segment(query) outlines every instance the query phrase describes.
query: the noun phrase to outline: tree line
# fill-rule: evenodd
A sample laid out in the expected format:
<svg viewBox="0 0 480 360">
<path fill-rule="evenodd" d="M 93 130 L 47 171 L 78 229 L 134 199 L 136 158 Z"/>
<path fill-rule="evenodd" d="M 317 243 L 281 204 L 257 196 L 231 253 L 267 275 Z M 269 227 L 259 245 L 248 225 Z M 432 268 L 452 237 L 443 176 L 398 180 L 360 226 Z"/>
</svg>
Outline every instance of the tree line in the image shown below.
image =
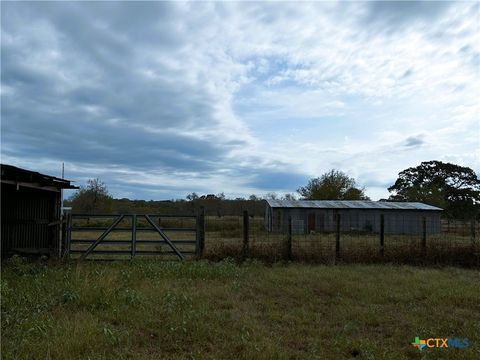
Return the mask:
<svg viewBox="0 0 480 360">
<path fill-rule="evenodd" d="M 195 213 L 201 205 L 205 207 L 209 215 L 238 215 L 244 210 L 248 210 L 250 214 L 257 216 L 263 215 L 265 208 L 264 199 L 295 200 L 299 199 L 314 200 L 369 200 L 365 193 L 365 188 L 359 187 L 355 179 L 341 171 L 333 169 L 318 177 L 310 179 L 306 185 L 297 189 L 296 193 L 290 193 L 280 196 L 274 193 L 269 193 L 262 197 L 254 194 L 246 198 L 238 197 L 234 199 L 228 199 L 223 192 L 218 194 L 205 194 L 201 195 L 194 192 L 187 195 L 185 199 L 154 201 L 122 199 L 114 199 L 109 193 L 106 185 L 99 179 L 91 179 L 67 200 L 64 205 L 72 207 L 74 213 L 173 213 L 184 214 Z M 480 216 L 480 181 L 475 173 L 471 168 L 439 161 L 426 161 L 415 167 L 408 168 L 400 172 L 396 181 L 388 189 L 391 195 L 382 201 L 420 202 L 439 207 L 444 209 L 443 216 L 450 218 L 464 218 L 468 219 Z"/>
</svg>

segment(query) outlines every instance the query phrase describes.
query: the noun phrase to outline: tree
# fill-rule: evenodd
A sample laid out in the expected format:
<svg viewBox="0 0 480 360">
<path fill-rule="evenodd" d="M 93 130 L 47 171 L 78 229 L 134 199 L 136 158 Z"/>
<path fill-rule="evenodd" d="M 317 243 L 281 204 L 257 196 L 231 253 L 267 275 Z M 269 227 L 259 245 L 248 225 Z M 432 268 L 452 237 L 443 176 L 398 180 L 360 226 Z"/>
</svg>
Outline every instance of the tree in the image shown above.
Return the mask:
<svg viewBox="0 0 480 360">
<path fill-rule="evenodd" d="M 422 162 L 419 166 L 408 168 L 399 173 L 395 184 L 388 188 L 389 192 L 393 193 L 388 200 L 392 201 L 413 201 L 425 203 L 443 208 L 447 217 L 470 218 L 478 215 L 480 203 L 480 181 L 475 173 L 471 168 L 439 161 L 430 161 L 426 162 Z"/>
<path fill-rule="evenodd" d="M 196 200 L 200 197 L 199 196 L 197 193 L 193 192 L 192 193 L 187 195 L 186 198 L 187 200 L 192 201 Z"/>
<path fill-rule="evenodd" d="M 278 195 L 274 192 L 270 192 L 266 194 L 264 198 L 267 199 L 273 200 L 277 200 L 278 199 Z"/>
<path fill-rule="evenodd" d="M 363 188 L 358 188 L 354 179 L 349 177 L 348 175 L 340 171 L 332 169 L 332 170 L 324 174 L 320 177 L 310 179 L 307 185 L 298 189 L 297 191 L 305 200 L 366 200 L 370 199 L 365 195 Z"/>
<path fill-rule="evenodd" d="M 94 214 L 100 212 L 111 212 L 112 204 L 112 197 L 108 192 L 106 184 L 97 178 L 98 179 L 91 179 L 87 181 L 87 186 L 82 186 L 69 200 L 74 211 L 84 212 Z"/>
<path fill-rule="evenodd" d="M 296 199 L 296 198 L 295 194 L 292 194 L 289 193 L 285 194 L 282 198 L 282 200 L 293 201 L 297 200 Z"/>
</svg>

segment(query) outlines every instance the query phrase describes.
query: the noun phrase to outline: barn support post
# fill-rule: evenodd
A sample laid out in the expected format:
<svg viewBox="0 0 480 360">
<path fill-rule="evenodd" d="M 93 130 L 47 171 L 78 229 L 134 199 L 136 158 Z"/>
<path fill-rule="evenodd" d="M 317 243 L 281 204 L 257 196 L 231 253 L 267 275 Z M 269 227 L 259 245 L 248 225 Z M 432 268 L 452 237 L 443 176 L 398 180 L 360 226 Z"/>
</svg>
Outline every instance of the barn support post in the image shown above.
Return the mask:
<svg viewBox="0 0 480 360">
<path fill-rule="evenodd" d="M 424 215 L 422 218 L 422 251 L 424 255 L 426 252 L 427 234 L 427 229 L 426 222 L 427 224 L 426 218 Z"/>
<path fill-rule="evenodd" d="M 242 255 L 242 259 L 244 260 L 248 257 L 249 253 L 249 220 L 248 211 L 244 209 L 243 214 L 243 242 Z"/>
<path fill-rule="evenodd" d="M 197 213 L 196 224 L 196 254 L 198 259 L 202 258 L 204 249 L 205 235 L 205 209 L 202 205 Z"/>
<path fill-rule="evenodd" d="M 380 217 L 380 254 L 383 258 L 384 254 L 384 237 L 385 233 L 384 218 L 384 214 L 381 214 Z"/>
<path fill-rule="evenodd" d="M 132 260 L 135 256 L 136 252 L 136 235 L 137 215 L 133 214 L 135 215 L 132 215 L 132 233 L 131 252 L 131 256 Z"/>
<path fill-rule="evenodd" d="M 335 225 L 336 225 L 335 237 L 336 241 L 335 252 L 335 258 L 337 261 L 340 257 L 340 238 L 341 220 L 341 216 L 340 214 L 336 214 L 336 221 Z"/>
<path fill-rule="evenodd" d="M 291 261 L 292 259 L 292 220 L 291 216 L 288 216 L 287 238 L 286 255 L 286 259 L 287 261 Z"/>
</svg>

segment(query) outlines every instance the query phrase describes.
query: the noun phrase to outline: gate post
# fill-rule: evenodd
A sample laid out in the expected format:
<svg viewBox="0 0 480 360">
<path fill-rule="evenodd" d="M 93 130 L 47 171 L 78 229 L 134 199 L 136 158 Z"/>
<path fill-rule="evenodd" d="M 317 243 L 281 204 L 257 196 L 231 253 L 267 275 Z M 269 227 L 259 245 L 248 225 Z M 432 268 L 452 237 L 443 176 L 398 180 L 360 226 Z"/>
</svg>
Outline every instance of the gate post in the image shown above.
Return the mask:
<svg viewBox="0 0 480 360">
<path fill-rule="evenodd" d="M 205 233 L 205 208 L 201 205 L 197 214 L 196 223 L 196 253 L 198 259 L 202 258 L 204 249 Z"/>
<path fill-rule="evenodd" d="M 243 214 L 243 240 L 242 259 L 244 260 L 248 257 L 249 247 L 249 222 L 248 211 L 244 209 Z"/>
<path fill-rule="evenodd" d="M 60 228 L 60 243 L 59 256 L 60 258 L 64 257 L 67 251 L 66 244 L 67 225 L 66 223 L 67 219 L 66 215 L 62 213 L 60 219 L 61 219 Z"/>
<path fill-rule="evenodd" d="M 131 246 L 131 256 L 132 260 L 135 256 L 136 252 L 136 231 L 137 219 L 137 215 L 135 214 L 133 215 L 132 216 L 132 239 Z"/>
<path fill-rule="evenodd" d="M 66 218 L 66 230 L 65 249 L 65 256 L 68 258 L 70 254 L 71 246 L 71 239 L 72 219 L 72 215 L 71 213 L 67 213 Z"/>
</svg>

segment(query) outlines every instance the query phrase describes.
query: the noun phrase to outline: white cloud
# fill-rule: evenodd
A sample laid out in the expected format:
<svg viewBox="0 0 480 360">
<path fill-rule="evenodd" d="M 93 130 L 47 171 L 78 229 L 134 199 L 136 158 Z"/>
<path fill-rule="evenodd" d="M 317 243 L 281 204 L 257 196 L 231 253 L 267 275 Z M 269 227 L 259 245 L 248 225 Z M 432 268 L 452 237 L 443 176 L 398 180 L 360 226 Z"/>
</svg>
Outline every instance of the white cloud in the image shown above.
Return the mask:
<svg viewBox="0 0 480 360">
<path fill-rule="evenodd" d="M 126 193 L 133 182 L 152 186 L 146 193 L 157 194 L 153 187 L 165 187 L 163 194 L 176 194 L 187 191 L 250 193 L 263 190 L 252 185 L 259 173 L 280 171 L 315 177 L 335 166 L 372 185 L 372 197 L 382 193 L 380 185 L 394 180 L 398 171 L 431 159 L 456 161 L 479 171 L 479 56 L 478 4 L 472 3 L 403 5 L 399 3 L 323 3 L 146 3 L 133 5 L 128 3 L 2 4 L 2 156 L 9 161 L 44 171 L 60 161 L 67 161 L 76 169 L 74 173 L 103 174 Z M 105 156 L 95 156 L 92 149 L 105 152 Z"/>
</svg>

